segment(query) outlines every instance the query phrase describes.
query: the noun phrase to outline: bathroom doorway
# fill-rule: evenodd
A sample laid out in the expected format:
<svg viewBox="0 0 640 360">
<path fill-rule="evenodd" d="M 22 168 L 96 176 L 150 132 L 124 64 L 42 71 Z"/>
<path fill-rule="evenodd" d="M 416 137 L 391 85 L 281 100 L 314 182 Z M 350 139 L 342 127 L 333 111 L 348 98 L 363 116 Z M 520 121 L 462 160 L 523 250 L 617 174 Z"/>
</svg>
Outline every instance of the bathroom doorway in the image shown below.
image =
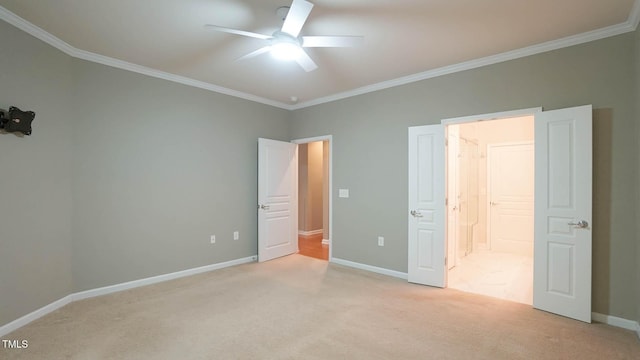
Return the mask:
<svg viewBox="0 0 640 360">
<path fill-rule="evenodd" d="M 448 287 L 455 289 L 532 305 L 533 300 L 533 262 L 534 200 L 533 196 L 534 182 L 534 116 L 523 116 L 506 119 L 477 121 L 447 125 L 447 251 Z"/>
</svg>

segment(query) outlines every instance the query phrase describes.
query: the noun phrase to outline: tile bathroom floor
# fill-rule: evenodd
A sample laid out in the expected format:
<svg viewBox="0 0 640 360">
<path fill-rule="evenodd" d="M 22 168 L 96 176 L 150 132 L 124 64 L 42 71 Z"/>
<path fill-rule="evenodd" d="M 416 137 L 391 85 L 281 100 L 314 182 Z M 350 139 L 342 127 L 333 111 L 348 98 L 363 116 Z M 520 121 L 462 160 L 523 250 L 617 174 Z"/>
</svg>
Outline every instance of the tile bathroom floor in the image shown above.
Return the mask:
<svg viewBox="0 0 640 360">
<path fill-rule="evenodd" d="M 454 289 L 508 300 L 531 305 L 533 297 L 533 256 L 526 256 L 480 250 L 458 260 L 457 265 L 448 272 L 448 287 Z"/>
</svg>

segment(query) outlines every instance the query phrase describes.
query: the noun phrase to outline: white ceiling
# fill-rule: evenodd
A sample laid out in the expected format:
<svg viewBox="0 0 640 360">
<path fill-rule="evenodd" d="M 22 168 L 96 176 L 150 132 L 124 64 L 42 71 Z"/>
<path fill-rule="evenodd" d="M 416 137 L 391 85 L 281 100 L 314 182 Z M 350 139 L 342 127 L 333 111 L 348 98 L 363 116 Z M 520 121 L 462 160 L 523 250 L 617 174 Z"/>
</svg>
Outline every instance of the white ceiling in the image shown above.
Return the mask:
<svg viewBox="0 0 640 360">
<path fill-rule="evenodd" d="M 307 74 L 295 63 L 279 62 L 266 54 L 240 62 L 235 59 L 263 46 L 263 40 L 213 31 L 202 26 L 208 23 L 270 35 L 283 24 L 275 14 L 277 7 L 290 5 L 290 0 L 0 0 L 0 17 L 61 49 L 71 55 L 289 109 L 294 109 L 399 84 L 562 47 L 634 30 L 640 16 L 640 0 L 310 0 L 315 5 L 300 35 L 363 35 L 365 44 L 356 48 L 315 48 L 306 50 L 320 68 Z M 292 96 L 298 97 L 297 103 L 290 100 Z"/>
</svg>

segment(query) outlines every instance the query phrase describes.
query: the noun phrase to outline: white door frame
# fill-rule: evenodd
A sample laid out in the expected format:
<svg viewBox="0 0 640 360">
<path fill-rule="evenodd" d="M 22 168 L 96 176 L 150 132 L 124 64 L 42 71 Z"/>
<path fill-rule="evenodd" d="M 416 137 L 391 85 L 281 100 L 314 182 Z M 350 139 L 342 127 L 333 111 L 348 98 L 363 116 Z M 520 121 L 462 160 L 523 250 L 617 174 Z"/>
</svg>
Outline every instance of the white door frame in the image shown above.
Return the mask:
<svg viewBox="0 0 640 360">
<path fill-rule="evenodd" d="M 459 180 L 458 176 L 459 168 L 459 162 L 457 158 L 460 151 L 460 144 L 459 127 L 445 127 L 445 185 L 447 200 L 445 206 L 447 212 L 445 216 L 446 221 L 445 240 L 447 244 L 447 271 L 451 270 L 453 267 L 457 266 L 459 245 L 458 242 L 459 225 L 458 220 L 459 207 L 458 200 L 458 190 Z"/>
<path fill-rule="evenodd" d="M 310 143 L 320 141 L 327 141 L 329 145 L 329 180 L 328 200 L 329 228 L 329 249 L 329 257 L 328 261 L 332 263 L 333 257 L 333 248 L 334 246 L 332 232 L 333 234 L 333 200 L 332 196 L 333 190 L 333 148 L 332 135 L 326 135 L 322 136 L 306 138 L 292 140 L 291 142 L 298 145 Z"/>
<path fill-rule="evenodd" d="M 525 109 L 485 114 L 460 117 L 445 119 L 441 120 L 441 124 L 446 125 L 455 124 L 459 124 L 482 121 L 496 120 L 503 119 L 520 117 L 525 116 L 531 116 L 543 111 L 543 107 L 537 107 Z"/>
</svg>

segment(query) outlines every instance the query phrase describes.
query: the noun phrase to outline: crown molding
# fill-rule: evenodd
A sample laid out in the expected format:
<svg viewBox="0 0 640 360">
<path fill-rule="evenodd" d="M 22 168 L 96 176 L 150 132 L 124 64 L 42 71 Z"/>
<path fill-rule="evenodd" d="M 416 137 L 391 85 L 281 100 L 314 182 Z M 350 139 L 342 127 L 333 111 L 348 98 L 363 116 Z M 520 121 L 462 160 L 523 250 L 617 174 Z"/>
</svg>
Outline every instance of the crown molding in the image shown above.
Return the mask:
<svg viewBox="0 0 640 360">
<path fill-rule="evenodd" d="M 640 21 L 640 0 L 635 0 L 627 21 L 623 23 L 531 46 L 452 65 L 442 67 L 403 77 L 366 86 L 292 105 L 224 87 L 120 60 L 76 48 L 15 14 L 0 5 L 0 19 L 1 19 L 54 47 L 73 57 L 177 83 L 264 104 L 291 111 L 331 102 L 424 80 L 534 55 L 622 34 L 635 31 Z"/>
<path fill-rule="evenodd" d="M 27 21 L 0 5 L 0 19 L 37 38 L 72 57 L 92 62 L 157 78 L 177 83 L 243 99 L 276 107 L 291 111 L 290 105 L 280 102 L 212 84 L 182 76 L 169 73 L 117 59 L 94 53 L 76 48 L 39 27 Z"/>
<path fill-rule="evenodd" d="M 79 49 L 74 48 L 72 56 L 76 58 L 117 68 L 177 83 L 243 99 L 287 110 L 290 110 L 290 106 L 287 104 L 231 89 L 219 86 L 209 83 L 169 73 L 143 66 Z"/>
<path fill-rule="evenodd" d="M 0 18 L 8 23 L 29 34 L 54 47 L 63 52 L 73 57 L 76 49 L 67 43 L 47 32 L 41 28 L 25 20 L 12 12 L 1 6 L 0 7 Z"/>
<path fill-rule="evenodd" d="M 634 11 L 627 22 L 547 42 L 486 57 L 480 58 L 419 73 L 362 87 L 344 92 L 304 102 L 291 106 L 292 110 L 295 110 L 330 102 L 368 93 L 386 89 L 441 76 L 482 67 L 568 47 L 606 38 L 634 31 L 637 27 L 640 10 L 640 0 L 636 0 L 634 4 Z"/>
<path fill-rule="evenodd" d="M 640 20 L 640 0 L 635 0 L 633 5 L 629 16 L 627 22 L 632 28 L 632 32 L 636 30 L 639 24 Z"/>
</svg>

